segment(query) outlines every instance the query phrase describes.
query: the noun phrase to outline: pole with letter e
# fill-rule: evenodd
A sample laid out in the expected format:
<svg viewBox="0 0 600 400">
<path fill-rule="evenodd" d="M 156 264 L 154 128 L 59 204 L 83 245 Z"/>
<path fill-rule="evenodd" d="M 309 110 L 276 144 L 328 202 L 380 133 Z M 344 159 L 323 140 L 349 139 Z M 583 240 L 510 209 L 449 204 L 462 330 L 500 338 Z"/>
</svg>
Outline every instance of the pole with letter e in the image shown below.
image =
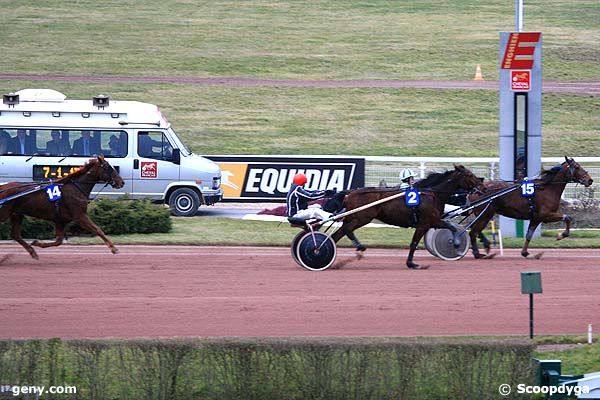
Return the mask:
<svg viewBox="0 0 600 400">
<path fill-rule="evenodd" d="M 542 293 L 541 274 L 540 272 L 521 272 L 521 290 L 522 294 L 529 294 L 530 320 L 530 339 L 533 339 L 534 331 L 534 320 L 533 295 L 536 293 Z"/>
</svg>

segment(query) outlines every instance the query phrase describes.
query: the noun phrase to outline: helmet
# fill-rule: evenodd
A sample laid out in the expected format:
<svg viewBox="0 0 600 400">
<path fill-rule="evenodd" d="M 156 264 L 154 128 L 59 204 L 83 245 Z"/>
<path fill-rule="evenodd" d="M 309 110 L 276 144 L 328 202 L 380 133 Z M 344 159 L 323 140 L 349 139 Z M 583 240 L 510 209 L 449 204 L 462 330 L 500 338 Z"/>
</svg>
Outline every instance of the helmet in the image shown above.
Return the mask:
<svg viewBox="0 0 600 400">
<path fill-rule="evenodd" d="M 410 169 L 406 168 L 401 171 L 399 176 L 402 181 L 404 181 L 410 178 L 411 177 L 416 177 L 416 174 Z"/>
<path fill-rule="evenodd" d="M 306 175 L 302 173 L 299 173 L 295 175 L 293 179 L 294 184 L 301 186 L 307 183 L 307 179 Z"/>
</svg>

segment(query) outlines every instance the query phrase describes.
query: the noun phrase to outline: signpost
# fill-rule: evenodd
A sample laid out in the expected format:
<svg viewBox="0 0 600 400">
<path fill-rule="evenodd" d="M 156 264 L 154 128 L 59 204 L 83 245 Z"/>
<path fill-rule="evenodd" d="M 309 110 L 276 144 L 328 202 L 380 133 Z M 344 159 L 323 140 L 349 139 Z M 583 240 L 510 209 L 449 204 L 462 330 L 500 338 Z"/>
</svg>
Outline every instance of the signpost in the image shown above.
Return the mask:
<svg viewBox="0 0 600 400">
<path fill-rule="evenodd" d="M 500 114 L 499 129 L 500 179 L 509 181 L 518 180 L 537 175 L 541 169 L 542 120 L 541 115 L 542 77 L 542 32 L 500 32 L 499 70 Z M 523 237 L 526 230 L 523 221 L 500 217 L 500 226 L 503 236 L 515 237 Z"/>
<path fill-rule="evenodd" d="M 542 293 L 541 272 L 521 272 L 521 290 L 522 294 L 529 294 L 530 320 L 530 338 L 533 339 L 534 331 L 534 323 L 533 298 L 533 294 L 538 293 Z"/>
</svg>

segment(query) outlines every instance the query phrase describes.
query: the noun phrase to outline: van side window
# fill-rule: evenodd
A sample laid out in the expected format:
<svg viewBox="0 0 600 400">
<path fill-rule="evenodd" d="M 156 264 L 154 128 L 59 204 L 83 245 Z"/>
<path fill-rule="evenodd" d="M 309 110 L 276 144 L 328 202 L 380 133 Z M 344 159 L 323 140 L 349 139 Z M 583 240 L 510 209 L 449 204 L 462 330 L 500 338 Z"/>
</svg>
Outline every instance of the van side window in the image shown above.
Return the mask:
<svg viewBox="0 0 600 400">
<path fill-rule="evenodd" d="M 69 130 L 64 130 L 55 129 L 48 131 L 38 131 L 38 148 L 45 148 L 44 154 L 51 156 L 68 156 L 72 154 L 72 149 L 69 140 Z M 40 142 L 45 143 L 42 147 Z"/>
<path fill-rule="evenodd" d="M 36 146 L 36 139 L 37 133 L 35 129 L 25 129 L 20 128 L 16 129 L 9 129 L 3 130 L 0 134 L 0 154 L 13 155 L 32 155 L 37 154 L 38 150 Z"/>
<path fill-rule="evenodd" d="M 122 131 L 103 131 L 101 140 L 102 146 L 102 153 L 107 157 L 117 157 L 121 158 L 127 156 L 128 152 L 128 136 L 126 132 Z"/>
<path fill-rule="evenodd" d="M 173 147 L 162 132 L 140 131 L 138 134 L 138 156 L 160 160 L 172 161 Z"/>
</svg>

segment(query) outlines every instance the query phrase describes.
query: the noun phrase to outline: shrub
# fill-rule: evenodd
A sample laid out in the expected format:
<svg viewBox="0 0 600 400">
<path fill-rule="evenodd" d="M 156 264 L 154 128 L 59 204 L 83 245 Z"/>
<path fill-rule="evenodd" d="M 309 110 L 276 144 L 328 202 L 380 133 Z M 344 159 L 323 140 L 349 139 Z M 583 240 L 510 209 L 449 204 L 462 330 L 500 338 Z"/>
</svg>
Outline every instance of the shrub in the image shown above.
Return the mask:
<svg viewBox="0 0 600 400">
<path fill-rule="evenodd" d="M 374 338 L 266 338 L 248 339 L 226 338 L 162 340 L 100 341 L 79 340 L 23 341 L 0 340 L 0 382 L 21 385 L 43 385 L 68 383 L 77 387 L 77 395 L 68 398 L 77 399 L 181 400 L 185 399 L 224 400 L 244 399 L 248 400 L 353 399 L 369 400 L 404 399 L 422 400 L 463 399 L 497 399 L 499 384 L 533 383 L 533 342 L 519 340 Z"/>
<path fill-rule="evenodd" d="M 169 210 L 159 205 L 154 204 L 149 200 L 131 200 L 124 198 L 120 199 L 100 199 L 91 203 L 88 209 L 88 215 L 105 233 L 110 235 L 127 234 L 166 233 L 170 231 L 172 227 Z M 22 233 L 23 238 L 40 239 L 54 239 L 54 227 L 51 222 L 27 217 L 23 220 Z M 67 236 L 91 235 L 91 233 L 72 223 L 67 226 Z M 11 240 L 10 222 L 0 223 L 0 240 Z"/>
</svg>

